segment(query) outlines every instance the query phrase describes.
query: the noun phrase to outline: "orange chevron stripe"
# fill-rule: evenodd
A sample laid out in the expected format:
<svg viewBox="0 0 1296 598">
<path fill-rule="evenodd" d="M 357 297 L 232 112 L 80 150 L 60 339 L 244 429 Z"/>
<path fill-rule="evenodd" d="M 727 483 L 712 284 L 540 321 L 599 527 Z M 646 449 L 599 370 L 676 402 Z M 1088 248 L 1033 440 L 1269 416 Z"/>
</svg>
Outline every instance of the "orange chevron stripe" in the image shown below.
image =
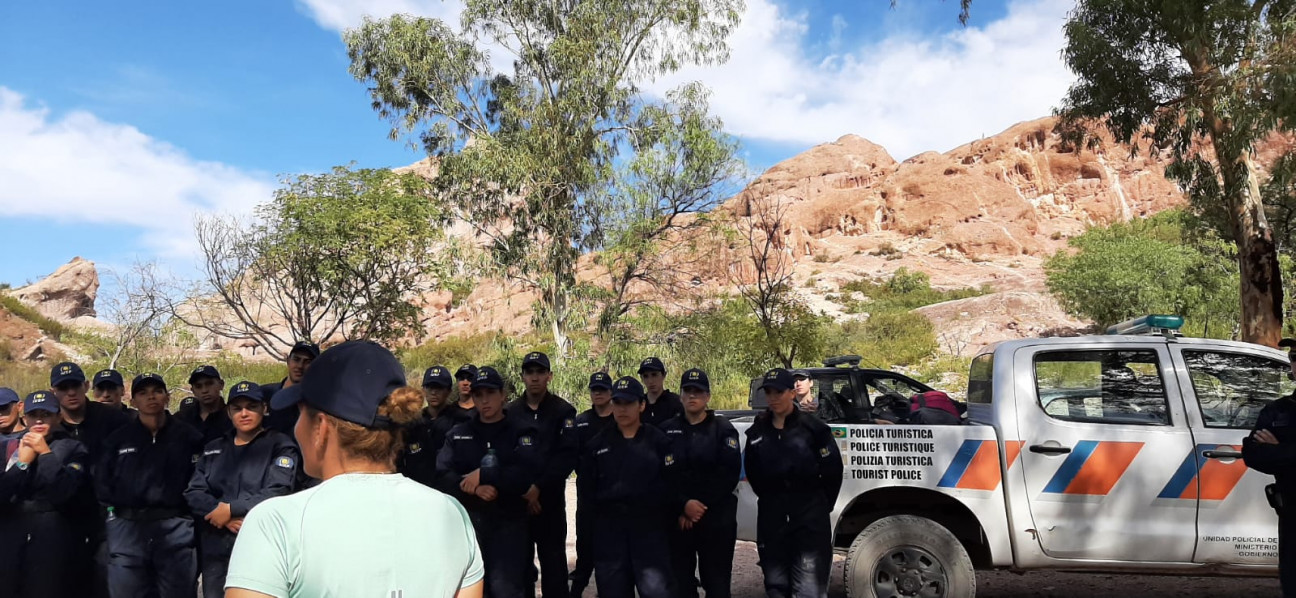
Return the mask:
<svg viewBox="0 0 1296 598">
<path fill-rule="evenodd" d="M 1000 466 L 998 455 L 997 441 L 992 440 L 982 442 L 956 487 L 963 489 L 986 490 L 994 490 L 1000 484 Z"/>
<path fill-rule="evenodd" d="M 1101 441 L 1073 479 L 1064 490 L 1065 494 L 1100 495 L 1107 495 L 1124 473 L 1142 448 L 1143 442 L 1113 442 Z"/>
</svg>

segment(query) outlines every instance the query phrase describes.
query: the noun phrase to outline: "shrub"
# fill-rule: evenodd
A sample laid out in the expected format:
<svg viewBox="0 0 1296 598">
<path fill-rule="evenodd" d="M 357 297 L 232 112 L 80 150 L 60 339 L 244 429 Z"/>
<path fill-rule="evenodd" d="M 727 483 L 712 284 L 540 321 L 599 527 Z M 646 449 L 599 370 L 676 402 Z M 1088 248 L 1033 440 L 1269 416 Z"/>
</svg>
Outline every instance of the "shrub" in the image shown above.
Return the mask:
<svg viewBox="0 0 1296 598">
<path fill-rule="evenodd" d="M 16 316 L 34 324 L 47 335 L 55 340 L 60 340 L 67 330 L 65 326 L 58 322 L 43 315 L 17 298 L 6 293 L 0 293 L 0 306 Z"/>
</svg>

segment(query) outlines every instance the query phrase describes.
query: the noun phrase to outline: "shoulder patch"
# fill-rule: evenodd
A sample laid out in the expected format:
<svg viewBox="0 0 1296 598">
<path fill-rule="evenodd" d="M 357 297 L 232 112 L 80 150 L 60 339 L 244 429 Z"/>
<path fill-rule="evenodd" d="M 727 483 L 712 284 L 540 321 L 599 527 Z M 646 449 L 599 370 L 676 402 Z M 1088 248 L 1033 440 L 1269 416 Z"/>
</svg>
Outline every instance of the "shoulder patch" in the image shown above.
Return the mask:
<svg viewBox="0 0 1296 598">
<path fill-rule="evenodd" d="M 528 435 L 524 435 L 519 437 L 518 441 L 521 446 L 533 446 L 533 440 L 532 436 Z"/>
<path fill-rule="evenodd" d="M 286 456 L 282 456 L 276 459 L 275 466 L 283 468 L 292 468 L 294 464 L 294 460 L 291 458 Z"/>
<path fill-rule="evenodd" d="M 664 459 L 664 465 L 669 466 L 674 465 L 675 461 L 673 454 L 667 454 Z"/>
<path fill-rule="evenodd" d="M 412 443 L 408 445 L 407 450 L 409 454 L 415 454 L 420 453 L 422 449 L 421 444 L 416 442 L 417 443 Z"/>
<path fill-rule="evenodd" d="M 72 462 L 67 465 L 70 469 L 77 471 L 82 471 L 83 467 L 80 463 Z"/>
<path fill-rule="evenodd" d="M 567 418 L 564 423 L 564 427 L 567 428 L 572 428 L 574 425 L 574 419 L 572 418 Z"/>
<path fill-rule="evenodd" d="M 726 439 L 726 444 L 729 448 L 734 449 L 738 449 L 738 441 L 736 437 L 730 437 Z"/>
<path fill-rule="evenodd" d="M 821 457 L 827 457 L 830 455 L 830 451 L 828 447 L 824 447 L 820 449 L 819 453 Z"/>
</svg>

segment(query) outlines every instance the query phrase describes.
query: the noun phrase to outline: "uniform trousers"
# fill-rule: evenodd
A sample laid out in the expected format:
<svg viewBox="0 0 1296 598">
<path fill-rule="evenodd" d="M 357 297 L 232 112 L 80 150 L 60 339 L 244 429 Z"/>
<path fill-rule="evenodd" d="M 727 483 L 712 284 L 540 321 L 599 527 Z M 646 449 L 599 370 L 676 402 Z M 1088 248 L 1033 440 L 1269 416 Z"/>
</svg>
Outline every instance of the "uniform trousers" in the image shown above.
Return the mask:
<svg viewBox="0 0 1296 598">
<path fill-rule="evenodd" d="M 808 497 L 798 493 L 793 496 L 760 498 L 757 522 L 757 546 L 767 598 L 826 598 L 832 563 L 832 540 L 829 508 L 821 497 Z"/>
<path fill-rule="evenodd" d="M 664 516 L 652 516 L 635 509 L 597 508 L 593 518 L 595 562 L 595 576 L 599 598 L 635 598 L 637 589 L 639 598 L 672 598 L 675 594 L 674 574 L 671 564 L 668 530 L 669 518 Z"/>
<path fill-rule="evenodd" d="M 736 512 L 736 499 L 732 497 L 717 505 L 709 505 L 706 514 L 689 530 L 680 530 L 676 520 L 671 527 L 670 544 L 678 598 L 697 598 L 698 594 L 694 572 L 696 567 L 706 598 L 729 598 L 732 568 L 737 533 Z"/>
<path fill-rule="evenodd" d="M 197 569 L 194 522 L 191 518 L 182 516 L 129 518 L 119 515 L 106 521 L 108 553 L 108 583 L 111 598 L 192 598 L 196 595 Z"/>
<path fill-rule="evenodd" d="M 83 577 L 87 569 L 85 560 L 84 537 L 77 521 L 54 510 L 18 512 L 0 517 L 0 598 L 61 598 L 79 595 L 75 581 Z"/>
</svg>

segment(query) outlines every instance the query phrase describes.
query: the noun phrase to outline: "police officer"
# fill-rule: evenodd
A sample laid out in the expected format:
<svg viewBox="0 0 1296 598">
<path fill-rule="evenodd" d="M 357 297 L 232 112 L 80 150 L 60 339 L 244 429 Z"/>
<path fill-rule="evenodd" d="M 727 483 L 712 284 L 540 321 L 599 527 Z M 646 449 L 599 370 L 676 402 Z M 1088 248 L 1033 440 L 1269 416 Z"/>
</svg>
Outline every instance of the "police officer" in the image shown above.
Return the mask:
<svg viewBox="0 0 1296 598">
<path fill-rule="evenodd" d="M 160 598 L 192 598 L 196 593 L 197 568 L 194 525 L 184 495 L 203 447 L 201 432 L 167 413 L 168 396 L 166 382 L 157 373 L 136 376 L 131 385 L 131 400 L 138 413 L 137 418 L 113 433 L 104 441 L 102 455 L 95 472 L 95 484 L 99 500 L 107 507 L 108 582 L 111 598 L 122 598 L 151 595 Z"/>
<path fill-rule="evenodd" d="M 132 418 L 120 409 L 102 403 L 89 401 L 86 394 L 89 386 L 83 371 L 76 363 L 62 362 L 52 367 L 50 379 L 51 390 L 59 398 L 62 418 L 62 427 L 71 437 L 81 442 L 89 452 L 91 459 L 98 460 L 100 446 L 107 436 L 127 423 Z"/>
<path fill-rule="evenodd" d="M 431 487 L 435 487 L 437 474 L 437 454 L 444 444 L 447 431 L 455 425 L 470 418 L 472 411 L 465 411 L 449 414 L 447 404 L 452 384 L 448 370 L 441 366 L 433 366 L 424 372 L 422 387 L 427 405 L 418 421 L 406 428 L 404 437 L 405 447 L 397 462 L 397 470 L 408 478 Z"/>
<path fill-rule="evenodd" d="M 470 390 L 476 406 L 474 418 L 453 426 L 437 459 L 438 489 L 458 499 L 468 512 L 475 529 L 485 568 L 485 596 L 492 598 L 516 598 L 528 593 L 530 564 L 529 543 L 527 536 L 527 501 L 522 497 L 532 485 L 536 474 L 536 427 L 526 420 L 506 418 L 503 378 L 492 368 L 483 366 L 478 372 Z"/>
<path fill-rule="evenodd" d="M 826 423 L 811 415 L 800 412 L 794 402 L 794 379 L 787 369 L 775 368 L 763 375 L 762 386 L 768 400 L 768 408 L 757 416 L 747 433 L 744 461 L 746 476 L 758 498 L 757 545 L 767 596 L 774 598 L 791 597 L 826 597 L 832 562 L 832 542 L 830 516 L 842 483 L 843 466 L 838 448 Z"/>
<path fill-rule="evenodd" d="M 104 369 L 96 373 L 92 379 L 92 387 L 95 399 L 100 403 L 118 408 L 128 414 L 134 411 L 124 403 L 125 390 L 124 379 L 118 371 L 113 369 Z"/>
<path fill-rule="evenodd" d="M 1243 440 L 1243 459 L 1248 467 L 1275 477 L 1275 483 L 1269 501 L 1278 514 L 1279 572 L 1283 597 L 1288 598 L 1296 597 L 1296 392 L 1273 400 L 1259 412 L 1252 434 Z M 1296 339 L 1282 339 L 1277 346 L 1288 349 L 1290 365 L 1289 377 L 1296 379 Z"/>
<path fill-rule="evenodd" d="M 477 374 L 478 368 L 472 364 L 465 364 L 457 370 L 454 377 L 456 382 L 456 400 L 444 408 L 444 414 L 449 415 L 457 421 L 466 421 L 471 418 L 474 404 L 471 395 L 471 385 Z"/>
<path fill-rule="evenodd" d="M 205 598 L 223 597 L 227 569 L 238 531 L 250 509 L 268 498 L 289 494 L 293 491 L 300 455 L 295 443 L 284 435 L 263 427 L 266 409 L 261 388 L 252 382 L 240 382 L 232 388 L 227 409 L 234 429 L 224 437 L 207 443 L 190 479 L 184 497 L 197 522 L 201 559 L 202 589 Z"/>
<path fill-rule="evenodd" d="M 265 403 L 269 405 L 274 394 L 283 389 L 299 384 L 312 362 L 320 355 L 320 349 L 317 344 L 307 341 L 299 341 L 294 344 L 286 358 L 287 375 L 281 382 L 261 385 L 264 396 Z M 266 427 L 292 437 L 298 414 L 297 409 L 287 409 L 277 410 L 271 409 L 265 421 Z"/>
<path fill-rule="evenodd" d="M 90 470 L 92 478 L 97 476 L 96 467 L 103 455 L 102 446 L 108 436 L 127 424 L 135 416 L 110 405 L 88 400 L 86 393 L 89 388 L 84 372 L 76 363 L 62 362 L 51 367 L 50 388 L 59 400 L 63 430 L 87 449 L 90 462 L 97 465 Z M 85 548 L 92 563 L 91 575 L 82 576 L 83 591 L 96 597 L 106 596 L 108 591 L 107 570 L 108 556 L 105 545 L 104 512 L 96 500 L 97 488 L 91 484 L 94 490 L 83 493 L 82 504 L 77 510 L 82 518 L 82 526 L 87 538 Z"/>
<path fill-rule="evenodd" d="M 522 364 L 523 394 L 509 403 L 506 416 L 527 421 L 537 428 L 537 449 L 540 471 L 533 486 L 525 495 L 528 502 L 530 537 L 539 558 L 542 595 L 546 598 L 564 598 L 569 594 L 566 548 L 566 516 L 565 493 L 566 480 L 574 470 L 577 456 L 574 430 L 575 410 L 566 400 L 548 391 L 552 376 L 549 357 L 541 352 L 530 352 L 524 358 Z"/>
<path fill-rule="evenodd" d="M 577 505 L 575 517 L 576 529 L 576 563 L 571 575 L 571 597 L 578 598 L 582 595 L 593 573 L 592 526 L 590 519 L 592 515 L 592 489 L 587 478 L 578 476 L 576 481 L 577 489 Z M 576 435 L 578 452 L 582 452 L 592 439 L 608 427 L 616 425 L 611 413 L 612 378 L 603 371 L 591 374 L 588 386 L 592 407 L 576 416 L 574 430 Z"/>
<path fill-rule="evenodd" d="M 674 596 L 674 577 L 671 569 L 668 529 L 680 507 L 673 472 L 675 461 L 664 432 L 641 421 L 647 398 L 642 385 L 632 377 L 622 377 L 615 382 L 611 397 L 614 427 L 609 427 L 592 439 L 581 455 L 579 476 L 587 478 L 592 489 L 595 575 L 599 598 L 633 598 L 638 593 L 639 598 L 669 598 Z"/>
<path fill-rule="evenodd" d="M 24 428 L 21 419 L 21 400 L 15 391 L 6 387 L 0 387 L 0 438 L 22 432 Z"/>
<path fill-rule="evenodd" d="M 6 468 L 0 475 L 8 481 L 0 485 L 9 489 L 0 491 L 0 554 L 0 597 L 57 598 L 78 595 L 73 581 L 84 569 L 84 533 L 75 512 L 78 497 L 88 486 L 88 455 L 83 445 L 69 437 L 60 427 L 59 405 L 55 395 L 46 391 L 38 391 L 26 396 L 22 415 L 28 428 L 25 434 L 12 436 L 7 442 L 0 442 L 1 454 L 10 455 Z"/>
<path fill-rule="evenodd" d="M 659 427 L 666 421 L 682 413 L 683 409 L 679 395 L 664 388 L 666 369 L 662 361 L 656 357 L 648 357 L 641 362 L 638 372 L 646 391 L 647 403 L 644 413 L 644 422 Z"/>
<path fill-rule="evenodd" d="M 737 530 L 735 489 L 740 478 L 741 458 L 737 431 L 728 420 L 708 409 L 710 397 L 709 377 L 701 369 L 689 369 L 681 378 L 684 413 L 663 423 L 662 428 L 670 442 L 671 451 L 676 461 L 676 476 L 684 507 L 672 528 L 671 551 L 678 593 L 681 598 L 696 598 L 695 566 L 707 598 L 727 598 L 730 594 L 730 581 Z"/>
<path fill-rule="evenodd" d="M 194 427 L 202 433 L 204 444 L 223 439 L 231 434 L 234 428 L 223 397 L 224 381 L 216 367 L 209 365 L 201 365 L 190 374 L 188 381 L 195 401 L 181 406 L 176 413 L 177 418 Z"/>
</svg>

